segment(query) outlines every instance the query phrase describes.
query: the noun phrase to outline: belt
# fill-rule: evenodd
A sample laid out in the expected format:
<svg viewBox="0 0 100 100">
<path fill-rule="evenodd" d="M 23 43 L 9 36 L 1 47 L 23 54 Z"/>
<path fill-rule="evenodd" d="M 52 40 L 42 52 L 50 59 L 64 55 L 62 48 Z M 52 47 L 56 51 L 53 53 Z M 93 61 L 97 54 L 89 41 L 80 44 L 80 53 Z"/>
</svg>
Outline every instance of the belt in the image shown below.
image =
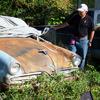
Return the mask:
<svg viewBox="0 0 100 100">
<path fill-rule="evenodd" d="M 88 38 L 87 34 L 86 36 L 78 38 L 81 40 L 88 39 Z"/>
</svg>

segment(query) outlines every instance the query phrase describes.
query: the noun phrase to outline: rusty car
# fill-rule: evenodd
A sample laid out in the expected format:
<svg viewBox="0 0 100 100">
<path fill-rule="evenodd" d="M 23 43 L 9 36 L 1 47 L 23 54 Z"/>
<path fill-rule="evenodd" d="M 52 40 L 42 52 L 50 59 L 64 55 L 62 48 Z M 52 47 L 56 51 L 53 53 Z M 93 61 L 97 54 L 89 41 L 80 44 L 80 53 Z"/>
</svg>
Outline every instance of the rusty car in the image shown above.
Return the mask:
<svg viewBox="0 0 100 100">
<path fill-rule="evenodd" d="M 51 74 L 55 72 L 60 73 L 68 73 L 73 71 L 77 69 L 81 61 L 81 57 L 75 53 L 72 52 L 68 50 L 58 46 L 42 38 L 41 37 L 42 32 L 34 28 L 27 25 L 24 21 L 19 18 L 12 17 L 6 16 L 0 16 L 0 57 L 0 83 L 12 84 L 23 83 L 27 81 L 37 77 L 37 76 L 43 74 L 41 73 L 46 73 Z"/>
</svg>

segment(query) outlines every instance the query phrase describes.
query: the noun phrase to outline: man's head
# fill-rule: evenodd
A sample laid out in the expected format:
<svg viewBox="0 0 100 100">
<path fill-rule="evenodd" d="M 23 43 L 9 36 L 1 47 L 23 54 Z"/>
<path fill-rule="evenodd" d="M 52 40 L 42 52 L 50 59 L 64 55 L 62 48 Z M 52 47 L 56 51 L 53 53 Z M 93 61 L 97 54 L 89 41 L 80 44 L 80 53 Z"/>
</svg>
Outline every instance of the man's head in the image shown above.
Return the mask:
<svg viewBox="0 0 100 100">
<path fill-rule="evenodd" d="M 88 11 L 88 6 L 85 4 L 81 4 L 77 10 L 79 11 L 79 15 L 82 17 L 84 17 Z"/>
<path fill-rule="evenodd" d="M 77 10 L 82 12 L 85 11 L 87 12 L 88 10 L 88 6 L 85 4 L 81 4 Z"/>
</svg>

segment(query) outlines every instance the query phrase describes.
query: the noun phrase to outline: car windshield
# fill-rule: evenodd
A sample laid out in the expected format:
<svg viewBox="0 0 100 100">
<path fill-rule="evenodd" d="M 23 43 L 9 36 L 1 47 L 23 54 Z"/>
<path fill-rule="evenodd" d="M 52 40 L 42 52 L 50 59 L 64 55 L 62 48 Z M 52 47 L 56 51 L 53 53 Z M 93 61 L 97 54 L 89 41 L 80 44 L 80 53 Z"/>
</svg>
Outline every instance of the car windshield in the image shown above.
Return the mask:
<svg viewBox="0 0 100 100">
<path fill-rule="evenodd" d="M 35 36 L 40 36 L 41 35 L 41 31 L 38 30 L 34 28 L 29 26 L 22 20 L 18 18 L 6 16 L 0 16 L 0 37 L 27 37 L 32 35 Z"/>
</svg>

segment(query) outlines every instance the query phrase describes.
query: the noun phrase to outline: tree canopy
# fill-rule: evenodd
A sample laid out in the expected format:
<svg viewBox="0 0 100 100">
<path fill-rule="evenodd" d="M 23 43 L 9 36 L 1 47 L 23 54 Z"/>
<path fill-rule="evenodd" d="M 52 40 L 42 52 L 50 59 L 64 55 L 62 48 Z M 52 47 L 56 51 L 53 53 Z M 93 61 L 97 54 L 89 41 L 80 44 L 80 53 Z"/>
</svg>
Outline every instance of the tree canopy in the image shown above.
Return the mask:
<svg viewBox="0 0 100 100">
<path fill-rule="evenodd" d="M 62 22 L 66 15 L 72 11 L 75 6 L 72 5 L 75 5 L 75 1 L 73 0 L 0 0 L 0 11 L 1 15 L 12 16 L 21 18 L 27 22 L 28 24 L 35 25 L 51 24 L 55 24 L 62 23 Z"/>
</svg>

